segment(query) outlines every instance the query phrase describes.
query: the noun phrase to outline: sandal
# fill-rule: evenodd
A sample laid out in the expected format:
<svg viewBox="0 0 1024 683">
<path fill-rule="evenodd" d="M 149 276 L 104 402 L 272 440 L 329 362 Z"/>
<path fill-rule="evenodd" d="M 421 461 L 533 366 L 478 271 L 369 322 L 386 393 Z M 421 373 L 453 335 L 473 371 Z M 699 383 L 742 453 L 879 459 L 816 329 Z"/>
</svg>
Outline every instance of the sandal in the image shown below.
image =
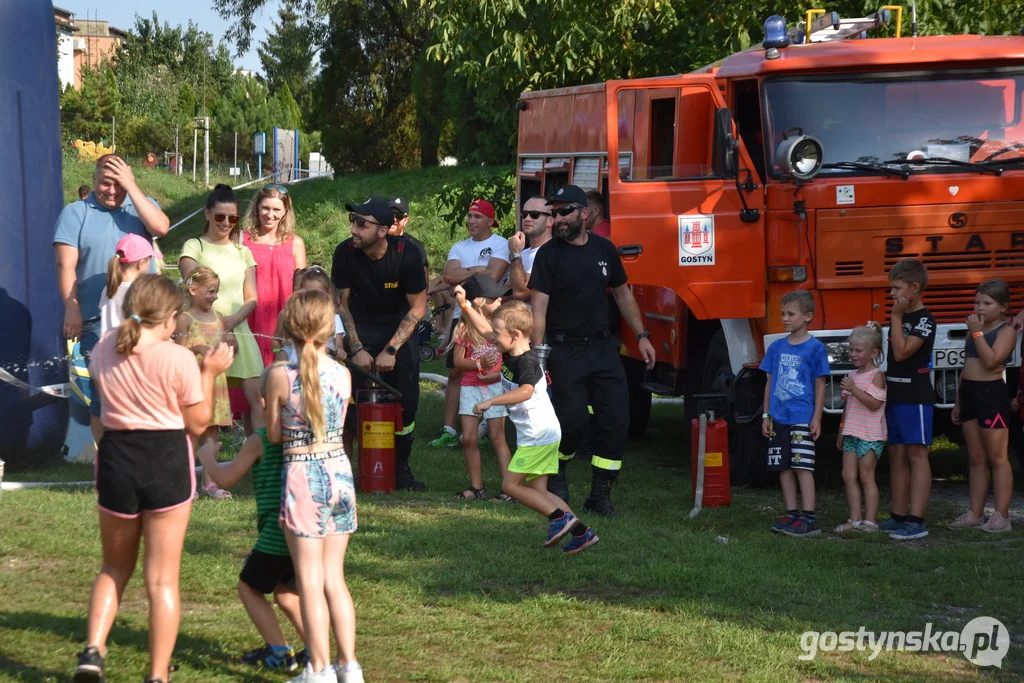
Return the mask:
<svg viewBox="0 0 1024 683">
<path fill-rule="evenodd" d="M 500 494 L 490 499 L 490 502 L 501 503 L 513 503 L 517 502 L 516 500 L 502 491 Z"/>
<path fill-rule="evenodd" d="M 879 531 L 878 525 L 874 522 L 866 520 L 862 520 L 859 524 L 855 525 L 856 531 L 866 532 L 870 533 Z"/>
<path fill-rule="evenodd" d="M 469 487 L 469 488 L 459 493 L 455 494 L 455 498 L 461 500 L 486 499 L 486 494 L 484 487 L 478 488 Z"/>
<path fill-rule="evenodd" d="M 834 529 L 834 532 L 838 534 L 844 534 L 850 532 L 859 528 L 860 520 L 856 521 L 851 520 L 847 520 L 845 523 L 841 524 Z"/>
<path fill-rule="evenodd" d="M 203 486 L 203 493 L 209 497 L 215 499 L 224 500 L 228 500 L 232 499 L 232 494 L 228 491 L 222 489 L 212 482 Z"/>
</svg>

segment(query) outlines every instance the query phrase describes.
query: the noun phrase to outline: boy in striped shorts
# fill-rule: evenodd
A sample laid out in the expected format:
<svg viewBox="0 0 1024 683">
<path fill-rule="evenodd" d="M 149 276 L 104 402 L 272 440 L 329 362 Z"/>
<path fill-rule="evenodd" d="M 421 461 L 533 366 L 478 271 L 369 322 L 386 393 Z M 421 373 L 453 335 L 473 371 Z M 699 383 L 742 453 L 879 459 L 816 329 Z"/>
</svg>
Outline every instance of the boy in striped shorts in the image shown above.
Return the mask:
<svg viewBox="0 0 1024 683">
<path fill-rule="evenodd" d="M 826 380 L 830 373 L 826 348 L 823 343 L 808 333 L 808 326 L 814 315 L 815 307 L 813 296 L 807 290 L 798 290 L 785 294 L 781 300 L 782 327 L 790 334 L 773 342 L 766 351 L 760 367 L 768 376 L 765 389 L 762 433 L 770 439 L 767 454 L 767 471 L 778 472 L 787 512 L 770 530 L 797 537 L 820 534 L 815 511 L 815 486 L 814 482 L 815 442 L 820 435 Z M 802 507 L 798 507 L 798 484 Z"/>
<path fill-rule="evenodd" d="M 292 623 L 300 637 L 304 637 L 298 594 L 295 588 L 295 575 L 288 547 L 278 521 L 281 506 L 283 457 L 281 445 L 268 442 L 265 428 L 260 428 L 246 439 L 236 458 L 229 462 L 217 462 L 210 452 L 199 454 L 204 469 L 218 486 L 230 489 L 250 471 L 257 510 L 258 540 L 247 558 L 239 577 L 238 592 L 249 616 L 266 643 L 242 656 L 243 663 L 281 671 L 294 671 L 306 665 L 306 650 L 296 654 L 283 635 L 273 608 L 265 596 L 273 592 L 276 602 Z M 275 363 L 263 371 L 260 388 L 261 401 L 265 394 L 267 376 L 271 369 L 283 363 Z"/>
</svg>

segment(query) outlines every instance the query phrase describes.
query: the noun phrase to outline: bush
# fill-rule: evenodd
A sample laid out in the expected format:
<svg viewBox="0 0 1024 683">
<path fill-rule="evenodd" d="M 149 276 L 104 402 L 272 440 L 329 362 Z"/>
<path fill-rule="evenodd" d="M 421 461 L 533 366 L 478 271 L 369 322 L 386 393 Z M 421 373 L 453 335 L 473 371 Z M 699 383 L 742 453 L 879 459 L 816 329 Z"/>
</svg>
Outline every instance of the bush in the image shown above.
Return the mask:
<svg viewBox="0 0 1024 683">
<path fill-rule="evenodd" d="M 438 214 L 449 227 L 449 237 L 454 238 L 457 231 L 465 227 L 465 216 L 470 203 L 476 199 L 486 199 L 494 205 L 499 226 L 496 232 L 508 238 L 515 229 L 515 171 L 511 168 L 506 168 L 495 172 L 492 168 L 452 183 L 445 184 L 437 197 Z"/>
</svg>

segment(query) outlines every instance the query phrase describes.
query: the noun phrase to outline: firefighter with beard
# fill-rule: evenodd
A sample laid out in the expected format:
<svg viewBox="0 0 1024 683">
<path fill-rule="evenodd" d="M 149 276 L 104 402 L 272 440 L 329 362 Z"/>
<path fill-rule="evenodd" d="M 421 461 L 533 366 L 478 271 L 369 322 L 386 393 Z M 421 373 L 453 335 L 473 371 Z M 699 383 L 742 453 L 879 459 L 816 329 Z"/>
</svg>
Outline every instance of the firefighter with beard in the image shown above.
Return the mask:
<svg viewBox="0 0 1024 683">
<path fill-rule="evenodd" d="M 551 198 L 554 237 L 538 250 L 529 282 L 534 322 L 531 342 L 543 352 L 548 351 L 547 368 L 551 377 L 552 398 L 562 431 L 559 474 L 549 478 L 549 490 L 568 501 L 569 490 L 564 467 L 579 446 L 589 419 L 588 404 L 594 409 L 596 433 L 592 435 L 596 453 L 591 457 L 592 487 L 583 509 L 606 516 L 616 516 L 610 493 L 621 468 L 629 425 L 627 384 L 619 353 L 619 341 L 609 330 L 609 304 L 604 290 L 611 288 L 614 302 L 637 338 L 639 350 L 648 368 L 654 368 L 655 354 L 617 250 L 610 240 L 587 232 L 584 227 L 588 217 L 587 194 L 577 186 L 565 184 Z"/>
</svg>

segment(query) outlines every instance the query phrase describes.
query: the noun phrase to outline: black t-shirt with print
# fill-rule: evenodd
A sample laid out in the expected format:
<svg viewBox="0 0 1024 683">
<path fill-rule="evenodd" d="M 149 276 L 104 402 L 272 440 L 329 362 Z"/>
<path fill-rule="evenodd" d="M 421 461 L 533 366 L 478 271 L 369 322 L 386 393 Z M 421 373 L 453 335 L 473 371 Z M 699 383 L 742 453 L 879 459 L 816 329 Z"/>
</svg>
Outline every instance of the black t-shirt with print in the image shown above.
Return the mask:
<svg viewBox="0 0 1024 683">
<path fill-rule="evenodd" d="M 935 405 L 935 393 L 930 378 L 931 358 L 935 342 L 936 320 L 926 307 L 916 311 L 904 313 L 902 320 L 902 330 L 905 338 L 917 337 L 923 340 L 921 347 L 908 358 L 902 361 L 896 360 L 892 347 L 892 332 L 890 326 L 889 335 L 889 349 L 886 375 L 887 383 L 887 401 L 891 404 L 914 404 Z"/>
<path fill-rule="evenodd" d="M 627 276 L 616 248 L 612 242 L 602 237 L 590 234 L 586 243 L 579 247 L 557 237 L 550 240 L 538 249 L 529 281 L 529 288 L 549 295 L 546 323 L 548 333 L 562 333 L 574 336 L 591 336 L 609 328 L 609 300 L 605 293 L 607 287 L 615 288 L 627 283 Z"/>
<path fill-rule="evenodd" d="M 380 259 L 374 260 L 355 247 L 350 238 L 338 245 L 333 256 L 332 279 L 338 290 L 350 289 L 349 308 L 360 339 L 365 345 L 389 340 L 409 309 L 407 295 L 421 292 L 426 289 L 422 252 L 405 238 L 387 235 L 388 249 Z"/>
</svg>

